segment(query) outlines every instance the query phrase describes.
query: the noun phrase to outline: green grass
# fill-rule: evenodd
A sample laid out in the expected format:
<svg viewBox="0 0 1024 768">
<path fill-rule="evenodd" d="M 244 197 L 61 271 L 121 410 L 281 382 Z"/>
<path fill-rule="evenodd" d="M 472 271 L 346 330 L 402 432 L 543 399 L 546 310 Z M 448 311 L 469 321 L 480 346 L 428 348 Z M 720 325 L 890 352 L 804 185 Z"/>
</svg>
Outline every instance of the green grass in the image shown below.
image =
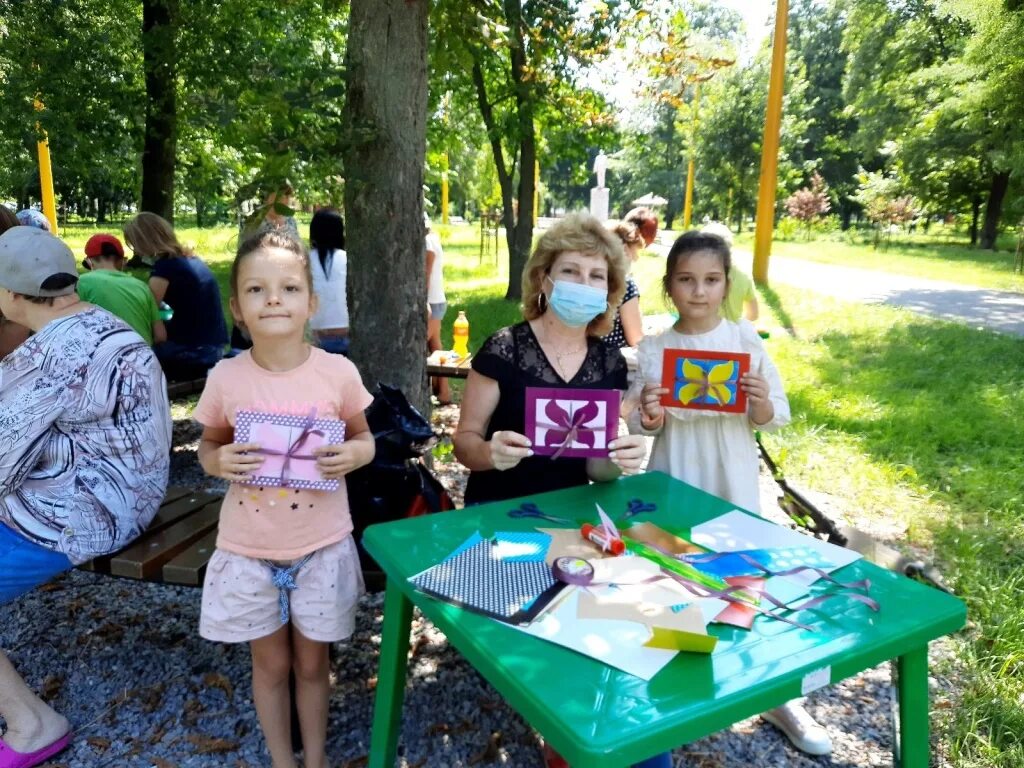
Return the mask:
<svg viewBox="0 0 1024 768">
<path fill-rule="evenodd" d="M 970 630 L 958 636 L 961 690 L 953 695 L 960 703 L 946 713 L 942 740 L 954 766 L 1024 766 L 1024 609 L 1020 597 L 1024 582 L 1024 474 L 1020 467 L 1024 429 L 1024 339 L 998 335 L 889 308 L 845 303 L 782 287 L 769 303 L 777 320 L 780 310 L 790 318 L 799 335 L 773 332 L 768 347 L 786 382 L 794 417 L 792 427 L 768 439 L 790 478 L 800 486 L 834 494 L 854 520 L 873 518 L 906 533 L 908 542 L 929 547 L 950 583 L 969 606 Z"/>
<path fill-rule="evenodd" d="M 931 235 L 895 236 L 890 246 L 875 248 L 867 243 L 841 241 L 825 234 L 809 241 L 775 241 L 772 246 L 772 255 L 796 258 L 822 263 L 862 268 L 1000 290 L 1024 292 L 1024 275 L 1013 272 L 1016 239 L 1005 235 L 999 243 L 1002 250 L 996 252 L 967 247 L 950 241 L 948 234 L 937 232 Z M 737 237 L 737 247 L 748 250 L 753 248 L 753 234 L 748 232 Z"/>
</svg>

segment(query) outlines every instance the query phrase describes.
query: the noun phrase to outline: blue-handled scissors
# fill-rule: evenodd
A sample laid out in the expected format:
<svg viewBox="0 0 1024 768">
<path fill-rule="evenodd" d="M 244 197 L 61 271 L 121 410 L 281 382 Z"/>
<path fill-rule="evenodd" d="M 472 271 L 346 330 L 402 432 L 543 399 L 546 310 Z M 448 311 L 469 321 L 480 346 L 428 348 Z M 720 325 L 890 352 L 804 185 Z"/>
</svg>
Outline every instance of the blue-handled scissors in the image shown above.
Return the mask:
<svg viewBox="0 0 1024 768">
<path fill-rule="evenodd" d="M 656 511 L 657 505 L 653 503 L 645 502 L 637 497 L 627 502 L 627 510 L 621 519 L 625 520 L 647 512 L 651 512 Z"/>
<path fill-rule="evenodd" d="M 576 526 L 575 522 L 569 519 L 548 515 L 544 513 L 534 503 L 528 502 L 519 507 L 509 511 L 508 516 L 515 519 L 528 518 L 544 519 L 556 523 Z"/>
</svg>

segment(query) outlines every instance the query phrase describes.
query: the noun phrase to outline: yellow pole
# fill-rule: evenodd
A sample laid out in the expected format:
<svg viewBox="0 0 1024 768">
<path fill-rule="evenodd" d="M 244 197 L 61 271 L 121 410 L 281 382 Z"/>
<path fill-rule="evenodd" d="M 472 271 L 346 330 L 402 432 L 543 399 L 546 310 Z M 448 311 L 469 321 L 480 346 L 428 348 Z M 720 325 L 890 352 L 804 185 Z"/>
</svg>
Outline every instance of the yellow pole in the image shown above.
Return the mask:
<svg viewBox="0 0 1024 768">
<path fill-rule="evenodd" d="M 690 154 L 685 195 L 683 223 L 684 229 L 690 229 L 692 210 L 692 203 L 695 168 L 695 143 L 700 97 L 700 82 L 696 82 L 696 86 L 694 104 L 694 113 L 693 117 L 690 141 Z"/>
<path fill-rule="evenodd" d="M 448 175 L 449 161 L 447 152 L 445 152 L 444 159 L 444 166 L 441 177 L 441 222 L 444 226 L 449 224 L 449 196 Z"/>
<path fill-rule="evenodd" d="M 41 137 L 37 142 L 37 150 L 39 162 L 40 184 L 41 188 L 43 213 L 49 221 L 52 233 L 57 234 L 57 221 L 51 162 L 47 136 L 45 132 L 40 131 Z M 44 106 L 39 99 L 34 99 L 34 106 L 37 111 L 42 111 Z M 36 126 L 38 132 L 41 129 L 37 121 Z"/>
<path fill-rule="evenodd" d="M 788 20 L 788 0 L 777 0 L 772 63 L 763 144 L 756 222 L 753 276 L 758 285 L 768 285 L 768 264 L 771 248 L 777 187 L 777 171 L 784 82 L 786 41 Z"/>
<path fill-rule="evenodd" d="M 540 194 L 539 187 L 540 181 L 539 160 L 535 160 L 534 177 L 534 195 L 533 218 L 533 226 L 536 227 L 539 213 Z"/>
</svg>

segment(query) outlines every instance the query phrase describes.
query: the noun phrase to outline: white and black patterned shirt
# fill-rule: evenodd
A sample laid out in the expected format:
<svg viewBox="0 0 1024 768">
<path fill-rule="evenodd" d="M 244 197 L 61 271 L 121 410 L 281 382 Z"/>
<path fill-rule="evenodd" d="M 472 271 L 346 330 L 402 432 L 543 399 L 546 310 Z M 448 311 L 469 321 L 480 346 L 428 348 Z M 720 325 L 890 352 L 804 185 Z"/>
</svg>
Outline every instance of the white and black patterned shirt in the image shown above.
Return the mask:
<svg viewBox="0 0 1024 768">
<path fill-rule="evenodd" d="M 121 548 L 138 536 L 156 514 L 167 488 L 171 434 L 171 422 L 164 375 L 151 349 L 133 329 L 103 309 L 94 308 L 52 321 L 0 362 L 0 523 L 33 542 L 66 555 L 76 564 Z"/>
</svg>

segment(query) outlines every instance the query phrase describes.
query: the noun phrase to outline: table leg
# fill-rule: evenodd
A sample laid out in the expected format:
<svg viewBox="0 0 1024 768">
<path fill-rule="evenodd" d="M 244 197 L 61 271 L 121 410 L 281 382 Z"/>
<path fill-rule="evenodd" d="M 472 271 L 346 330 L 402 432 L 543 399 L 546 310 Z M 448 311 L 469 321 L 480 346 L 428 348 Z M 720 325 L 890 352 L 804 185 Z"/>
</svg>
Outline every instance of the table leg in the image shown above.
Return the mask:
<svg viewBox="0 0 1024 768">
<path fill-rule="evenodd" d="M 394 768 L 406 681 L 410 630 L 413 605 L 389 577 L 387 581 L 384 605 L 382 635 L 370 746 L 369 768 Z"/>
<path fill-rule="evenodd" d="M 928 658 L 926 645 L 899 657 L 896 661 L 898 708 L 899 723 L 894 742 L 894 764 L 899 768 L 928 768 L 930 761 L 929 724 Z"/>
</svg>

